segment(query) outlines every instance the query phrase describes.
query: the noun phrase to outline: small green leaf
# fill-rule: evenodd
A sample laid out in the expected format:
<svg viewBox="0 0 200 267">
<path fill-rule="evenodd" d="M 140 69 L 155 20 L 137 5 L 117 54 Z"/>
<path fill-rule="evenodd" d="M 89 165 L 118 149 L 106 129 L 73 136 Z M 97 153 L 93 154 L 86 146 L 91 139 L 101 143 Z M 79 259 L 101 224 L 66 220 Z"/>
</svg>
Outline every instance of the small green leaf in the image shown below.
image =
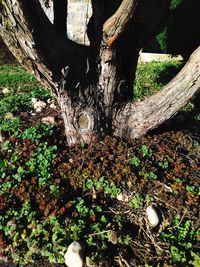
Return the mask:
<svg viewBox="0 0 200 267">
<path fill-rule="evenodd" d="M 90 191 L 93 187 L 93 180 L 92 179 L 88 179 L 86 183 L 86 186 Z"/>
<path fill-rule="evenodd" d="M 2 167 L 6 168 L 8 165 L 8 161 L 5 159 L 1 160 L 0 161 L 0 167 Z"/>
<path fill-rule="evenodd" d="M 130 162 L 133 166 L 138 167 L 140 166 L 141 162 L 138 157 L 134 156 L 131 160 Z"/>
<path fill-rule="evenodd" d="M 191 255 L 193 258 L 194 259 L 189 261 L 189 262 L 192 266 L 197 267 L 199 267 L 200 265 L 200 255 L 195 253 L 192 251 L 191 250 Z"/>
</svg>

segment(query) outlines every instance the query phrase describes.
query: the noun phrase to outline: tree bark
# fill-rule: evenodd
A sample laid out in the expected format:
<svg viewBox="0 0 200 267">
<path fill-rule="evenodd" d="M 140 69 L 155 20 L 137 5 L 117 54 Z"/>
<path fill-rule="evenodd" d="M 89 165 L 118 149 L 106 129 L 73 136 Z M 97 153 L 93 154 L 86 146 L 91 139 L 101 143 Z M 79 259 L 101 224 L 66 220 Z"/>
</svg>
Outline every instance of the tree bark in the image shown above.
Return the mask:
<svg viewBox="0 0 200 267">
<path fill-rule="evenodd" d="M 185 106 L 192 97 L 199 92 L 200 88 L 200 47 L 198 47 L 196 51 L 192 54 L 186 65 L 184 67 L 175 78 L 170 81 L 161 91 L 150 97 L 141 102 L 130 102 L 124 105 L 117 113 L 113 122 L 114 135 L 116 135 L 128 139 L 133 139 L 138 138 L 145 134 L 150 130 L 157 127 L 165 121 L 176 114 L 181 108 Z"/>
<path fill-rule="evenodd" d="M 54 25 L 49 21 L 41 7 L 39 0 L 0 0 L 1 17 L 0 24 L 0 33 L 4 41 L 15 56 L 26 69 L 37 77 L 37 79 L 50 88 L 52 93 L 56 98 L 63 116 L 67 141 L 71 145 L 79 143 L 92 143 L 103 134 L 113 134 L 130 140 L 141 136 L 151 129 L 156 127 L 176 113 L 199 90 L 200 56 L 199 49 L 195 52 L 183 70 L 160 92 L 146 100 L 134 103 L 132 100 L 133 92 L 131 81 L 137 65 L 137 58 L 142 40 L 146 38 L 144 30 L 140 30 L 144 26 L 150 15 L 145 11 L 143 16 L 138 15 L 139 10 L 135 0 L 131 1 L 124 0 L 123 2 L 118 1 L 113 9 L 112 1 L 104 0 L 100 2 L 96 0 L 92 1 L 94 13 L 90 23 L 90 31 L 89 35 L 91 46 L 87 47 L 75 43 L 67 39 L 64 25 L 58 26 L 64 22 L 64 13 L 61 20 L 54 18 Z M 158 19 L 154 19 L 150 28 L 156 30 L 162 15 Z M 162 11 L 163 17 L 167 9 L 166 0 L 162 1 Z M 158 0 L 151 0 L 155 5 L 155 11 Z M 56 9 L 55 16 L 60 13 Z M 106 21 L 108 14 L 111 18 Z M 109 2 L 110 9 L 106 9 Z M 126 13 L 124 7 L 128 8 Z"/>
<path fill-rule="evenodd" d="M 111 17 L 104 23 L 103 28 L 103 39 L 106 44 L 110 47 L 112 46 L 115 41 L 119 39 L 119 38 L 127 28 L 127 26 L 130 22 L 134 16 L 137 4 L 137 0 L 123 0 L 120 6 L 113 16 Z"/>
</svg>

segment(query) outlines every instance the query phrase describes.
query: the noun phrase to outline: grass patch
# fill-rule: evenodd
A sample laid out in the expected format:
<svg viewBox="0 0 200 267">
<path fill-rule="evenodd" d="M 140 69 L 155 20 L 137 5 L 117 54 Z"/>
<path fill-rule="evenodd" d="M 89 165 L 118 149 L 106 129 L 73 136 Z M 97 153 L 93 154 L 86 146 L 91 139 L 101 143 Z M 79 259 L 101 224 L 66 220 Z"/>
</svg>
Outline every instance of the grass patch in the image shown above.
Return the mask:
<svg viewBox="0 0 200 267">
<path fill-rule="evenodd" d="M 183 66 L 183 62 L 177 61 L 171 60 L 173 61 L 161 62 L 151 62 L 147 64 L 139 64 L 137 68 L 136 74 L 136 78 L 134 86 L 134 99 L 137 100 L 142 99 L 144 98 L 152 95 L 158 91 L 172 79 L 180 70 Z"/>
<path fill-rule="evenodd" d="M 14 65 L 1 65 L 0 68 L 0 86 L 10 86 L 8 87 L 15 86 L 23 85 L 27 83 L 30 85 L 30 83 L 32 83 L 36 84 L 36 80 L 32 75 L 28 74 L 25 70 L 18 66 Z"/>
<path fill-rule="evenodd" d="M 30 118 L 30 113 L 28 114 L 33 108 L 32 101 L 31 103 L 32 98 L 37 98 L 41 100 L 46 100 L 51 98 L 50 91 L 40 85 L 32 75 L 28 74 L 25 70 L 18 66 L 12 65 L 1 65 L 0 68 L 0 123 L 1 123 L 0 127 L 3 131 L 15 136 L 19 135 L 19 133 L 24 131 L 28 126 L 28 125 L 21 122 L 21 118 L 20 114 L 25 111 Z M 3 89 L 7 88 L 9 93 L 3 94 Z M 12 113 L 12 117 L 8 119 L 7 113 Z"/>
</svg>

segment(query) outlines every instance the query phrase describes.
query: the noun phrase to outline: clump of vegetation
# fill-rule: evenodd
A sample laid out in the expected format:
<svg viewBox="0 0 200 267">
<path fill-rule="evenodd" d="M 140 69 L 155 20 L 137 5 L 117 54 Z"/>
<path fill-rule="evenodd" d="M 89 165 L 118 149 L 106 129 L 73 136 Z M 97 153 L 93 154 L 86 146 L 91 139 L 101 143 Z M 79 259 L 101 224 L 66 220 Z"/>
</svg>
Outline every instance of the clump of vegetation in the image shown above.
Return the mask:
<svg viewBox="0 0 200 267">
<path fill-rule="evenodd" d="M 5 136 L 0 149 L 0 253 L 5 256 L 10 255 L 13 261 L 17 262 L 22 266 L 45 257 L 50 262 L 63 264 L 64 260 L 63 256 L 69 244 L 74 241 L 83 241 L 86 245 L 88 261 L 103 265 L 118 266 L 125 262 L 142 266 L 198 266 L 200 255 L 198 249 L 200 240 L 199 235 L 200 227 L 198 217 L 199 203 L 200 143 L 198 137 L 193 137 L 180 131 L 168 132 L 145 137 L 132 143 L 127 143 L 120 139 L 107 136 L 100 141 L 90 146 L 76 146 L 69 148 L 66 143 L 62 128 L 59 123 L 55 127 L 48 124 L 34 123 L 30 118 L 31 104 L 20 104 L 16 111 L 12 110 L 18 121 L 7 120 L 7 127 L 4 119 L 0 122 L 1 130 Z M 149 224 L 145 214 L 146 207 L 153 202 L 160 209 L 161 222 L 158 227 L 152 228 Z M 21 87 L 22 93 L 29 94 L 28 85 Z M 1 103 L 13 95 L 2 95 Z M 9 112 L 12 106 L 8 106 L 1 114 Z M 125 200 L 119 200 L 119 194 L 125 195 Z M 39 97 L 45 99 L 47 95 L 44 89 L 44 95 Z M 22 110 L 26 110 L 27 116 L 22 115 Z"/>
<path fill-rule="evenodd" d="M 136 73 L 136 78 L 134 86 L 134 99 L 141 99 L 152 95 L 158 91 L 174 77 L 180 70 L 183 66 L 183 62 L 174 60 L 172 59 L 171 61 L 165 62 L 151 62 L 147 64 L 139 64 Z"/>
</svg>

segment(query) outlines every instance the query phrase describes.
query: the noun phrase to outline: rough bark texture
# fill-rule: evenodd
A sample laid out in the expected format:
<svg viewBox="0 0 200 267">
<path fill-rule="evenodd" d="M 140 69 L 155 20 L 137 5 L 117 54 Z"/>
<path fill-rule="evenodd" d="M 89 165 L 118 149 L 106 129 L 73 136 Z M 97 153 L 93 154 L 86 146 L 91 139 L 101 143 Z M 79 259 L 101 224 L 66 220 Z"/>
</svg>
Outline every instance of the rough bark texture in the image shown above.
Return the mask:
<svg viewBox="0 0 200 267">
<path fill-rule="evenodd" d="M 143 135 L 148 131 L 156 127 L 177 113 L 181 108 L 185 106 L 190 99 L 200 90 L 200 46 L 191 56 L 189 60 L 185 66 L 176 77 L 169 82 L 161 91 L 154 95 L 148 98 L 141 102 L 131 103 L 127 103 L 117 114 L 115 120 L 113 120 L 114 126 L 114 134 L 118 136 L 122 136 L 131 139 L 137 138 Z"/>
<path fill-rule="evenodd" d="M 134 15 L 135 9 L 136 11 L 137 0 L 124 0 L 118 9 L 113 16 L 106 21 L 103 26 L 103 39 L 106 44 L 110 47 L 112 46 L 114 42 L 118 39 L 127 28 L 127 26 L 130 22 Z"/>
<path fill-rule="evenodd" d="M 39 54 L 39 52 L 36 47 L 36 42 L 35 44 L 34 38 L 22 9 L 22 3 L 15 1 L 3 1 L 1 0 L 0 4 L 1 16 L 0 33 L 2 38 L 9 49 L 19 62 L 23 66 L 30 72 L 35 75 L 37 79 L 47 86 L 54 88 L 58 85 L 53 81 L 52 77 L 52 72 L 49 70 L 44 61 Z"/>
<path fill-rule="evenodd" d="M 130 139 L 138 137 L 144 134 L 149 130 L 157 126 L 174 114 L 199 90 L 199 49 L 195 52 L 181 73 L 159 93 L 142 102 L 136 103 L 132 102 L 132 84 L 137 62 L 138 54 L 142 43 L 150 37 L 149 31 L 144 30 L 147 28 L 156 33 L 169 11 L 168 9 L 167 0 L 130 1 L 92 0 L 93 15 L 88 25 L 88 35 L 90 42 L 90 47 L 80 45 L 68 39 L 66 35 L 68 25 L 67 20 L 67 0 L 60 2 L 54 1 L 54 24 L 49 20 L 40 4 L 40 0 L 0 0 L 1 19 L 0 24 L 0 34 L 9 48 L 22 65 L 33 74 L 44 84 L 49 87 L 56 98 L 60 106 L 64 121 L 67 140 L 70 145 L 77 143 L 89 143 L 94 141 L 102 134 L 114 134 L 124 138 Z"/>
</svg>

